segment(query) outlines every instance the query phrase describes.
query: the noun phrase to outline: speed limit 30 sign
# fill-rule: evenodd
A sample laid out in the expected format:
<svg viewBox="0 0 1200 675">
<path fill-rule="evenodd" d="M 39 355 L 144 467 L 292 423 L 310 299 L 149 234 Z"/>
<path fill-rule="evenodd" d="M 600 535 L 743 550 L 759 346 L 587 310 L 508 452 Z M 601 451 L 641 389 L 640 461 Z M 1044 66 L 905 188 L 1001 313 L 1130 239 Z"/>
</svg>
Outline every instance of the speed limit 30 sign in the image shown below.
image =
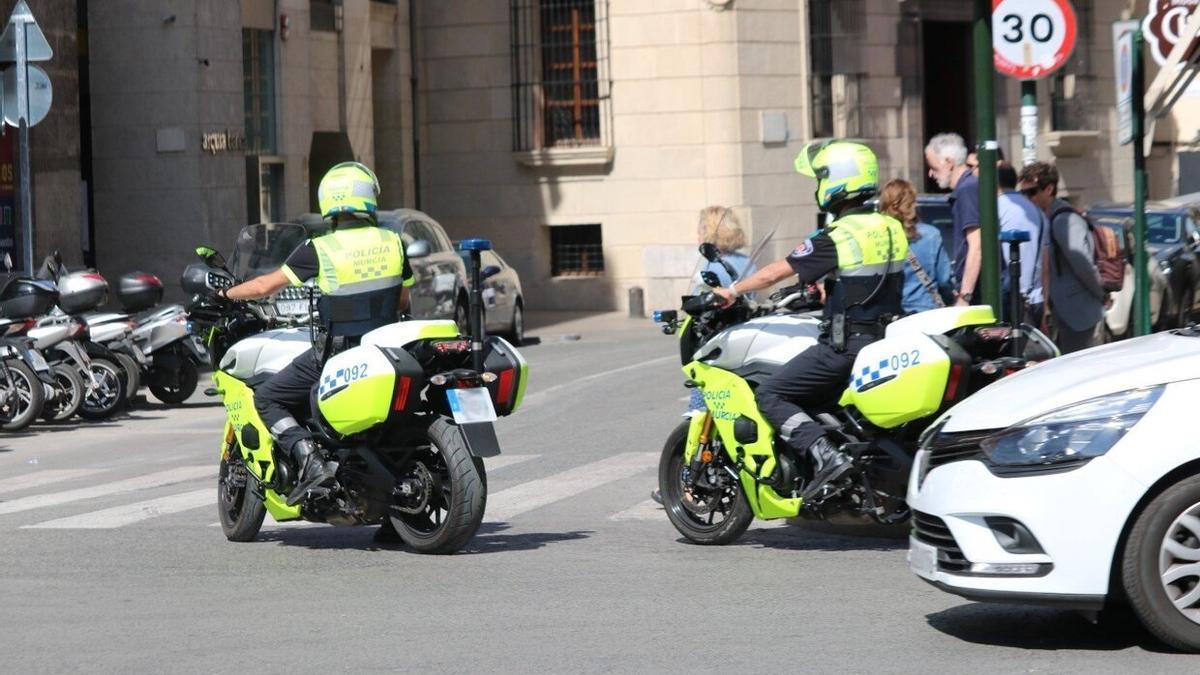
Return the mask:
<svg viewBox="0 0 1200 675">
<path fill-rule="evenodd" d="M 1077 31 L 1076 15 L 1069 0 L 993 0 L 992 22 L 995 66 L 998 71 L 1015 78 L 1026 80 L 1045 77 L 1065 64 L 1075 46 Z"/>
</svg>

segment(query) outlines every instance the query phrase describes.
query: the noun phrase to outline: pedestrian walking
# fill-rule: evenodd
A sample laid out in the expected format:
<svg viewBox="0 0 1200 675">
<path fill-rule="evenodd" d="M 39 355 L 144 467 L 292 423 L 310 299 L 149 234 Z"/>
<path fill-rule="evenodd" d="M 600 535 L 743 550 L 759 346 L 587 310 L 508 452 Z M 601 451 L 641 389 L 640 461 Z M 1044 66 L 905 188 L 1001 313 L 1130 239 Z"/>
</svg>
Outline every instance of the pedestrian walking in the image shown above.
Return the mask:
<svg viewBox="0 0 1200 675">
<path fill-rule="evenodd" d="M 919 221 L 916 205 L 917 195 L 913 184 L 901 179 L 893 179 L 884 186 L 879 201 L 879 211 L 898 220 L 903 224 L 910 247 L 906 261 L 902 303 L 904 313 L 909 314 L 947 306 L 947 300 L 953 300 L 953 285 L 949 258 L 944 249 L 940 232 L 936 227 Z"/>
<path fill-rule="evenodd" d="M 1019 291 L 1027 311 L 1023 320 L 1035 326 L 1040 325 L 1043 302 L 1042 276 L 1040 268 L 1047 218 L 1046 214 L 1026 196 L 1017 190 L 1018 178 L 1015 168 L 1009 162 L 1003 161 L 998 164 L 997 172 L 999 193 L 998 204 L 999 228 L 1001 233 L 1009 231 L 1023 231 L 1029 235 L 1029 241 L 1020 244 L 1020 286 Z M 1006 272 L 1001 276 L 1005 298 L 1002 304 L 1002 311 L 1007 315 L 1011 306 L 1010 275 Z M 1001 250 L 1005 271 L 1010 263 L 1008 246 L 1002 246 Z"/>
<path fill-rule="evenodd" d="M 1096 326 L 1103 318 L 1107 294 L 1102 287 L 1100 275 L 1095 263 L 1095 245 L 1088 221 L 1057 195 L 1059 173 L 1055 167 L 1046 163 L 1039 162 L 1023 167 L 1019 178 L 1020 190 L 1050 218 L 1043 254 L 1045 310 L 1057 329 L 1056 342 L 1064 354 L 1091 347 Z"/>
<path fill-rule="evenodd" d="M 969 305 L 974 299 L 981 266 L 981 252 L 978 179 L 967 164 L 968 152 L 962 137 L 953 133 L 935 135 L 926 146 L 925 156 L 929 169 L 929 176 L 935 180 L 940 188 L 953 190 L 950 199 L 952 212 L 954 261 L 953 272 L 957 285 L 955 305 Z"/>
</svg>

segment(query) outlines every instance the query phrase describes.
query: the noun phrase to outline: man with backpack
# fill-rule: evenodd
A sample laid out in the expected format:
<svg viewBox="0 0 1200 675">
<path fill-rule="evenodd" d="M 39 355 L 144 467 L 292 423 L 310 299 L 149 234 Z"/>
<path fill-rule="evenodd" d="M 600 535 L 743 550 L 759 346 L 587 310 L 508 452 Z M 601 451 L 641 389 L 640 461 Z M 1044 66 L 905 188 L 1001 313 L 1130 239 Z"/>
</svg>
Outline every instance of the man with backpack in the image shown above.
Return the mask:
<svg viewBox="0 0 1200 675">
<path fill-rule="evenodd" d="M 1113 285 L 1113 263 L 1108 231 L 1099 231 L 1093 228 L 1087 219 L 1057 195 L 1059 176 L 1057 169 L 1050 164 L 1038 162 L 1023 167 L 1020 176 L 1020 190 L 1049 216 L 1050 227 L 1045 242 L 1043 270 L 1045 310 L 1054 320 L 1057 331 L 1056 343 L 1064 354 L 1085 349 L 1092 345 L 1097 325 L 1103 319 L 1108 290 L 1102 280 L 1101 267 L 1105 270 L 1109 287 Z"/>
</svg>

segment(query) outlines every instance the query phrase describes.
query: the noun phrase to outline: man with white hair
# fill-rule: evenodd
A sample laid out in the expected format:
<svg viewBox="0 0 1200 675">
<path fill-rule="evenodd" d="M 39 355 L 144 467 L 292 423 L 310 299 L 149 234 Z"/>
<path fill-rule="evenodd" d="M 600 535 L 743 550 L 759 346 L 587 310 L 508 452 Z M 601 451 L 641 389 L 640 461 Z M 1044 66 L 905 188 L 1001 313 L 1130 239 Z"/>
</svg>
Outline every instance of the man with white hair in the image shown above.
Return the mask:
<svg viewBox="0 0 1200 675">
<path fill-rule="evenodd" d="M 929 176 L 936 181 L 940 188 L 952 190 L 950 201 L 952 210 L 954 263 L 954 276 L 958 284 L 956 295 L 958 305 L 970 305 L 975 296 L 981 265 L 981 253 L 978 180 L 967 164 L 968 152 L 962 136 L 952 133 L 945 133 L 934 136 L 925 148 L 925 158 L 929 168 Z"/>
</svg>

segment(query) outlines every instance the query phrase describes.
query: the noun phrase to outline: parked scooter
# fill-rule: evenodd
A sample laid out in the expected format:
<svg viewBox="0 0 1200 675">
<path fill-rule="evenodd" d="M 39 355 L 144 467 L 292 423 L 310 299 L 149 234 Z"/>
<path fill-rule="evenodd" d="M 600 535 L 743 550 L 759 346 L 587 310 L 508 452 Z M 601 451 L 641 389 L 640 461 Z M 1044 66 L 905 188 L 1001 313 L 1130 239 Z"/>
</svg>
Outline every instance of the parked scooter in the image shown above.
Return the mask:
<svg viewBox="0 0 1200 675">
<path fill-rule="evenodd" d="M 19 334 L 35 323 L 32 317 L 43 314 L 53 308 L 58 298 L 58 291 L 52 284 L 9 274 L 0 278 L 0 429 L 7 431 L 18 431 L 31 425 L 42 412 L 47 393 L 54 393 L 55 377 L 50 366 L 39 352 L 34 349 L 31 340 Z"/>
</svg>

